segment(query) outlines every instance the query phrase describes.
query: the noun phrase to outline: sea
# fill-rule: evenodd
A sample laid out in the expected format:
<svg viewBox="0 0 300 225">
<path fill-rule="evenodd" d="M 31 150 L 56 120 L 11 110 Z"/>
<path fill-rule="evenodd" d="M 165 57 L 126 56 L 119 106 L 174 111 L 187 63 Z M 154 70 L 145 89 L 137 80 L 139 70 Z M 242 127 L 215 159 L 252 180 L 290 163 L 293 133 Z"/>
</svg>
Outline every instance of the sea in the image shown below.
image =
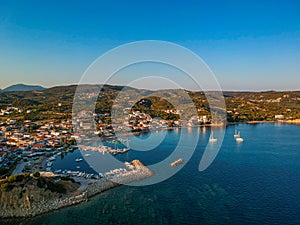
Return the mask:
<svg viewBox="0 0 300 225">
<path fill-rule="evenodd" d="M 208 143 L 212 128 L 206 127 L 188 128 L 156 131 L 138 136 L 128 137 L 132 149 L 125 154 L 115 156 L 116 159 L 123 162 L 138 159 L 146 165 L 152 165 L 160 162 L 172 154 L 178 144 L 180 137 L 184 136 L 183 144 L 186 149 L 193 148 L 193 140 L 198 140 L 191 158 L 177 168 L 178 172 L 163 181 L 151 185 L 141 186 L 130 186 L 124 185 L 94 196 L 87 202 L 47 213 L 33 218 L 25 219 L 2 220 L 0 223 L 7 224 L 46 225 L 99 225 L 133 224 L 140 225 L 162 225 L 189 224 L 193 225 L 208 224 L 254 225 L 269 224 L 288 224 L 295 225 L 300 224 L 300 126 L 276 123 L 262 123 L 258 124 L 239 124 L 228 126 L 225 131 L 225 136 L 221 147 L 215 159 L 209 167 L 203 171 L 199 171 L 199 164 Z M 95 168 L 84 160 L 78 163 L 74 159 L 83 157 L 87 152 L 77 150 L 55 160 L 53 164 L 54 169 L 60 169 L 79 170 L 91 173 L 95 172 Z M 233 136 L 237 129 L 245 140 L 241 143 L 237 143 Z M 148 151 L 134 150 L 135 141 L 143 145 Z M 90 152 L 92 158 L 96 153 Z M 106 145 L 113 145 L 109 141 Z"/>
</svg>

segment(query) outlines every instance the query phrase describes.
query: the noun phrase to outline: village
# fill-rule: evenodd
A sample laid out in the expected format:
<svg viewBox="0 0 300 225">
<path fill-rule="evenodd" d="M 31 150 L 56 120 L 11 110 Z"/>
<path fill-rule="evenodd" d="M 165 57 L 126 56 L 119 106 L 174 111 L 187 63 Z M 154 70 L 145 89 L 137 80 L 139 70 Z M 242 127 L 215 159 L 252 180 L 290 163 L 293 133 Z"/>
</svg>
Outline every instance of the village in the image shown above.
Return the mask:
<svg viewBox="0 0 300 225">
<path fill-rule="evenodd" d="M 14 116 L 21 114 L 30 114 L 32 111 L 10 106 L 0 111 L 2 116 L 10 116 L 4 121 L 0 122 L 0 175 L 3 179 L 6 176 L 27 172 L 31 173 L 44 170 L 51 171 L 51 165 L 53 158 L 66 154 L 73 151 L 78 148 L 76 141 L 81 139 L 78 133 L 74 132 L 74 128 L 86 132 L 90 132 L 106 140 L 115 138 L 117 133 L 121 132 L 126 136 L 126 132 L 132 134 L 138 134 L 148 132 L 152 129 L 164 129 L 172 127 L 193 126 L 202 122 L 209 123 L 207 115 L 200 118 L 193 117 L 188 121 L 174 120 L 165 120 L 157 118 L 152 119 L 151 115 L 137 111 L 132 111 L 123 119 L 121 124 L 107 124 L 96 118 L 110 117 L 110 114 L 93 114 L 95 121 L 96 129 L 92 129 L 93 125 L 90 121 L 86 121 L 86 115 L 90 113 L 83 110 L 78 116 L 71 119 L 60 120 L 59 122 L 47 121 L 48 122 L 25 120 L 21 122 L 16 120 Z M 91 150 L 98 151 L 103 153 L 118 154 L 124 153 L 129 150 L 129 147 L 124 149 L 115 149 L 105 146 L 94 148 L 80 145 L 80 150 Z M 48 162 L 49 166 L 46 168 L 42 165 L 45 160 Z M 99 177 L 98 173 L 95 177 Z"/>
</svg>

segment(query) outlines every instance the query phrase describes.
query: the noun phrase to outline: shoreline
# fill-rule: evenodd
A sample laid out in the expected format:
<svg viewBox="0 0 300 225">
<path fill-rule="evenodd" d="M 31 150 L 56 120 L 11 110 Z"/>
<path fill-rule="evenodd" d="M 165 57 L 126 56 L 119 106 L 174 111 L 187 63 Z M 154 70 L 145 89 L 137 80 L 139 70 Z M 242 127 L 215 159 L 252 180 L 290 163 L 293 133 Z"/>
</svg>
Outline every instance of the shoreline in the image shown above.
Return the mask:
<svg viewBox="0 0 300 225">
<path fill-rule="evenodd" d="M 204 127 L 213 127 L 220 128 L 229 126 L 233 125 L 244 124 L 253 124 L 274 123 L 295 124 L 300 124 L 300 119 L 297 119 L 293 120 L 282 120 L 284 121 L 276 120 L 270 120 L 272 121 L 264 120 L 243 121 L 237 122 L 230 122 L 226 121 L 224 124 L 205 124 L 189 126 L 178 126 L 170 127 L 152 128 L 147 130 L 141 131 L 136 131 L 134 132 L 130 131 L 124 132 L 126 131 L 120 132 L 116 132 L 115 135 L 109 136 L 99 136 L 102 142 L 103 141 L 107 141 L 118 138 L 137 136 L 145 134 L 150 133 L 153 131 L 161 131 L 166 130 L 183 129 L 193 128 Z"/>
<path fill-rule="evenodd" d="M 105 137 L 99 137 L 103 140 L 101 141 L 107 141 L 112 139 L 128 137 L 137 136 L 150 133 L 152 131 L 175 130 L 173 129 L 183 129 L 203 127 L 215 127 L 220 128 L 234 125 L 243 124 L 255 124 L 274 123 L 293 124 L 299 125 L 300 123 L 299 121 L 293 122 L 295 121 L 274 121 L 276 120 L 270 121 L 265 120 L 259 121 L 255 120 L 253 121 L 233 122 L 227 122 L 224 124 L 207 124 L 188 126 L 184 126 L 166 127 L 154 129 L 149 129 L 148 131 L 136 132 L 118 132 L 117 135 Z"/>
<path fill-rule="evenodd" d="M 81 182 L 82 181 L 87 181 L 86 187 L 82 182 L 80 186 L 77 190 L 72 193 L 63 196 L 63 198 L 55 199 L 50 199 L 40 202 L 41 207 L 35 207 L 35 212 L 30 211 L 30 209 L 25 210 L 26 215 L 23 216 L 10 214 L 9 216 L 2 215 L 6 212 L 0 212 L 0 218 L 6 219 L 34 217 L 43 214 L 66 207 L 79 204 L 79 203 L 87 201 L 92 197 L 103 192 L 122 185 L 141 180 L 145 179 L 154 175 L 154 173 L 145 166 L 139 161 L 137 159 L 136 163 L 139 168 L 137 173 L 122 177 L 111 179 L 104 178 L 100 180 L 90 180 L 82 178 Z M 227 123 L 226 126 L 238 124 L 258 124 L 269 123 L 292 124 L 296 123 L 290 123 L 286 121 L 246 121 L 248 122 L 243 122 Z M 169 127 L 158 129 L 156 131 L 168 130 L 192 128 L 203 127 L 207 127 L 207 125 L 198 125 L 191 127 Z M 136 135 L 131 133 L 127 133 L 127 135 Z M 46 157 L 42 162 L 48 158 Z"/>
<path fill-rule="evenodd" d="M 53 211 L 78 204 L 87 201 L 92 197 L 105 191 L 124 185 L 142 180 L 151 177 L 155 175 L 149 168 L 145 166 L 138 160 L 134 160 L 130 163 L 135 167 L 135 170 L 126 173 L 119 176 L 108 178 L 106 177 L 99 180 L 95 180 L 82 178 L 74 179 L 76 182 L 80 182 L 80 186 L 76 190 L 69 194 L 62 195 L 58 193 L 56 198 L 45 200 L 38 202 L 30 202 L 28 203 L 30 207 L 22 208 L 18 208 L 18 210 L 8 210 L 2 209 L 0 212 L 0 219 L 7 219 L 30 218 Z M 55 173 L 51 175 L 56 176 Z"/>
<path fill-rule="evenodd" d="M 279 121 L 268 121 L 264 120 L 262 121 L 251 121 L 237 122 L 227 122 L 226 125 L 228 126 L 232 125 L 245 124 L 253 124 L 268 123 L 275 123 Z"/>
</svg>

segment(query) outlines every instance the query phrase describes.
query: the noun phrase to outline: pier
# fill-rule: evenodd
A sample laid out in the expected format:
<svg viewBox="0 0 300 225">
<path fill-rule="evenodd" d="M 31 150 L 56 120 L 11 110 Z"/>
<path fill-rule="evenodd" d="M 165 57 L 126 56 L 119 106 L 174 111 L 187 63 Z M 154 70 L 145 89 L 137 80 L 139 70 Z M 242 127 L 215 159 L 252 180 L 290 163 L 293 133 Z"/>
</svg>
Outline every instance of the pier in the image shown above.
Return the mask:
<svg viewBox="0 0 300 225">
<path fill-rule="evenodd" d="M 81 150 L 86 151 L 91 150 L 89 151 L 99 152 L 104 154 L 107 153 L 116 155 L 117 154 L 123 154 L 129 151 L 130 149 L 129 147 L 122 149 L 112 149 L 111 147 L 105 146 L 100 146 L 96 147 L 83 145 L 78 145 L 78 148 Z"/>
</svg>

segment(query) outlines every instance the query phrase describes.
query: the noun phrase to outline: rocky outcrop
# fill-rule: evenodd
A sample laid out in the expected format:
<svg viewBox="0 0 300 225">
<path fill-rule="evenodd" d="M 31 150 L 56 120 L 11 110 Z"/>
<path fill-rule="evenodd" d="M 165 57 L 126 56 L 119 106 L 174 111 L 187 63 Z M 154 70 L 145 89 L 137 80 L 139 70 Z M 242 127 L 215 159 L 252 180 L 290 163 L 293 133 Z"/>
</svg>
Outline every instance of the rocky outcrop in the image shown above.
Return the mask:
<svg viewBox="0 0 300 225">
<path fill-rule="evenodd" d="M 85 188 L 79 188 L 80 185 L 69 180 L 67 181 L 61 181 L 57 182 L 50 178 L 41 177 L 36 179 L 29 177 L 24 178 L 21 182 L 13 182 L 8 190 L 0 190 L 0 218 L 27 217 L 31 217 L 54 210 L 89 200 L 87 199 L 92 196 L 118 186 L 147 178 L 154 175 L 154 173 L 146 167 L 139 161 L 137 159 L 131 163 L 135 166 L 135 170 L 130 171 L 119 176 L 117 175 L 110 178 L 103 178 L 99 180 L 84 180 L 85 185 L 81 184 Z"/>
<path fill-rule="evenodd" d="M 48 183 L 43 186 L 40 184 L 38 179 L 36 180 L 32 178 L 25 178 L 24 177 L 25 181 L 10 183 L 10 190 L 0 190 L 0 218 L 23 217 L 29 217 L 33 216 L 66 206 L 70 205 L 75 204 L 81 201 L 86 200 L 86 193 L 76 192 L 72 192 L 72 194 L 67 193 L 60 193 L 54 190 L 55 185 L 62 187 L 60 182 L 59 184 L 51 180 L 44 180 Z M 79 185 L 78 184 L 74 184 L 70 181 L 64 181 L 68 187 L 72 186 L 73 189 L 77 189 Z M 53 185 L 49 188 L 50 184 Z"/>
</svg>

